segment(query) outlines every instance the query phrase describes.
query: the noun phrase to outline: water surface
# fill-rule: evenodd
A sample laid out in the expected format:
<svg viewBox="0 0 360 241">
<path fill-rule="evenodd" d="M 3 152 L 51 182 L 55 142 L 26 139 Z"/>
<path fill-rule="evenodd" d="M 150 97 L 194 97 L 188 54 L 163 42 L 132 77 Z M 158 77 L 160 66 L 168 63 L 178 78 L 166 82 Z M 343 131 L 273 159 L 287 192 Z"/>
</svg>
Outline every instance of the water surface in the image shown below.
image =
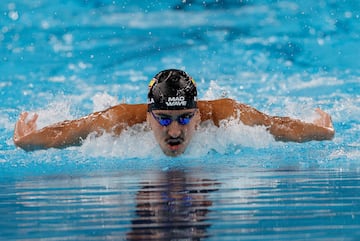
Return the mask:
<svg viewBox="0 0 360 241">
<path fill-rule="evenodd" d="M 344 0 L 296 1 L 124 1 L 29 1 L 14 0 L 0 2 L 0 92 L 1 96 L 0 109 L 0 239 L 8 240 L 234 240 L 359 240 L 359 176 L 360 101 L 359 56 L 360 5 L 357 1 Z M 318 106 L 331 114 L 336 131 L 334 141 L 310 142 L 302 144 L 275 142 L 263 127 L 250 128 L 240 124 L 229 123 L 221 128 L 205 125 L 201 127 L 186 153 L 179 158 L 169 158 L 163 155 L 150 132 L 144 132 L 144 124 L 128 130 L 119 137 L 105 135 L 99 138 L 88 137 L 80 147 L 25 152 L 15 147 L 12 141 L 13 127 L 20 113 L 25 110 L 39 113 L 39 127 L 62 120 L 76 118 L 121 102 L 132 103 L 145 102 L 148 82 L 155 73 L 166 68 L 182 68 L 196 79 L 201 100 L 230 97 L 272 115 L 285 115 L 311 122 L 316 116 L 312 110 Z"/>
</svg>

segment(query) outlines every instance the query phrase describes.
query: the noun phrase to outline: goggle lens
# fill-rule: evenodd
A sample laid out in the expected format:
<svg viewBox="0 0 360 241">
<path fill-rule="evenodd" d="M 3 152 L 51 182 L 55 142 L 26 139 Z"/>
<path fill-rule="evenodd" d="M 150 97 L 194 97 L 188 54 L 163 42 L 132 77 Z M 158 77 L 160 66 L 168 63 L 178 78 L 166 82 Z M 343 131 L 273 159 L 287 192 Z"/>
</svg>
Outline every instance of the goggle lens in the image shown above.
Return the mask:
<svg viewBox="0 0 360 241">
<path fill-rule="evenodd" d="M 195 114 L 195 111 L 191 113 L 186 113 L 182 115 L 176 117 L 168 116 L 163 116 L 154 114 L 152 111 L 150 111 L 153 116 L 158 122 L 161 126 L 168 126 L 175 120 L 181 125 L 187 125 Z"/>
</svg>

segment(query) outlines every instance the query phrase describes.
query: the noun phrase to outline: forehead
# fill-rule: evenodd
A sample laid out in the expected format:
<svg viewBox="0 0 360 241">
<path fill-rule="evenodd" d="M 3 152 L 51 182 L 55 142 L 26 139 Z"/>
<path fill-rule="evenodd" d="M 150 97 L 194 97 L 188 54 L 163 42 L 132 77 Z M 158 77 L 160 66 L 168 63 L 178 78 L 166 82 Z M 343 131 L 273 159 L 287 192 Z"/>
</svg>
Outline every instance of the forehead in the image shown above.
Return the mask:
<svg viewBox="0 0 360 241">
<path fill-rule="evenodd" d="M 153 113 L 156 114 L 160 114 L 172 116 L 185 114 L 194 112 L 196 109 L 194 108 L 192 109 L 175 110 L 153 110 Z"/>
</svg>

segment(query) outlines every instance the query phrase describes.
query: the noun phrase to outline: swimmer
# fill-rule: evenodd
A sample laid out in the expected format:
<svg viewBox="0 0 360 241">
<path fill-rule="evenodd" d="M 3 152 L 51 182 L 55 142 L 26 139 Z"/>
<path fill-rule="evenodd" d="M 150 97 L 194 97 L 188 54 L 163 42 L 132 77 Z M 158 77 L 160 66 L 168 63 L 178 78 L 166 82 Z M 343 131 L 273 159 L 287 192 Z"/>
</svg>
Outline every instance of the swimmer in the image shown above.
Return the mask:
<svg viewBox="0 0 360 241">
<path fill-rule="evenodd" d="M 335 134 L 330 115 L 319 109 L 315 109 L 320 117 L 311 123 L 287 117 L 270 116 L 259 111 L 252 107 L 229 98 L 207 101 L 198 100 L 195 80 L 183 71 L 175 69 L 168 69 L 158 73 L 149 83 L 148 104 L 120 104 L 101 111 L 92 113 L 79 119 L 63 121 L 38 130 L 36 124 L 38 117 L 37 113 L 30 117 L 29 113 L 25 112 L 21 114 L 15 126 L 13 138 L 15 145 L 27 151 L 50 148 L 61 148 L 73 145 L 80 145 L 85 138 L 91 133 L 102 134 L 106 132 L 118 136 L 123 130 L 136 124 L 147 122 L 164 154 L 171 156 L 178 156 L 185 151 L 200 124 L 205 121 L 211 121 L 214 125 L 219 126 L 222 120 L 235 119 L 249 126 L 265 126 L 269 133 L 273 135 L 276 141 L 289 141 L 298 142 L 331 140 Z"/>
</svg>

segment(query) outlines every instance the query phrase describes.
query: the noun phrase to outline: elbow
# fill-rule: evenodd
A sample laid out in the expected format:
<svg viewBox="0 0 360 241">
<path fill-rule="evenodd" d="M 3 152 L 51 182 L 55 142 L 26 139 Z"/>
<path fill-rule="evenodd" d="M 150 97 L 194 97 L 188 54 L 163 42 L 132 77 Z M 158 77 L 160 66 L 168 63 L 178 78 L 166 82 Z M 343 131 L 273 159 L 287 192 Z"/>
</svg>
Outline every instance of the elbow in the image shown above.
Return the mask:
<svg viewBox="0 0 360 241">
<path fill-rule="evenodd" d="M 15 146 L 16 146 L 28 152 L 28 151 L 32 151 L 40 149 L 44 149 L 38 146 L 36 146 L 32 144 L 26 143 L 20 140 L 14 139 L 14 142 Z"/>
<path fill-rule="evenodd" d="M 16 146 L 28 152 L 33 151 L 44 149 L 47 149 L 52 147 L 52 144 L 50 143 L 44 143 L 38 140 L 40 140 L 41 139 L 36 139 L 29 136 L 27 136 L 20 138 L 14 136 L 13 139 L 15 146 Z"/>
<path fill-rule="evenodd" d="M 332 140 L 334 138 L 335 134 L 335 130 L 332 128 L 324 128 L 323 132 L 320 133 L 316 136 L 318 141 L 319 139 L 320 141 L 325 140 Z"/>
<path fill-rule="evenodd" d="M 31 150 L 31 145 L 26 144 L 23 140 L 24 139 L 17 137 L 15 134 L 13 137 L 13 141 L 16 147 L 18 147 L 26 151 Z"/>
<path fill-rule="evenodd" d="M 312 132 L 310 132 L 309 136 L 306 138 L 304 138 L 306 142 L 307 141 L 312 141 L 310 140 L 321 141 L 331 140 L 333 139 L 335 135 L 335 131 L 334 128 L 326 127 L 321 127 L 323 128 L 318 128 Z"/>
</svg>

